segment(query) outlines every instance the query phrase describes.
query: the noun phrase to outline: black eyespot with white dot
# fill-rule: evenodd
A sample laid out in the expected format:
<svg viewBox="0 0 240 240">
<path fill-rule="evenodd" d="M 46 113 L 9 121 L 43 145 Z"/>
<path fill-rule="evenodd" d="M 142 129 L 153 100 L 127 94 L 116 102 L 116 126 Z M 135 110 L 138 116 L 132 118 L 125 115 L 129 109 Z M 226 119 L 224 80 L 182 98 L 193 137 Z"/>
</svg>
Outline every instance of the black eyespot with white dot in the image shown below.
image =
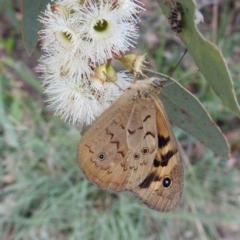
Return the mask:
<svg viewBox="0 0 240 240">
<path fill-rule="evenodd" d="M 106 158 L 105 153 L 102 152 L 98 154 L 98 159 L 101 161 L 105 160 L 105 156 Z"/>
<path fill-rule="evenodd" d="M 143 147 L 141 151 L 142 153 L 144 155 L 148 154 L 149 150 L 149 148 L 145 147 L 144 148 Z"/>
<path fill-rule="evenodd" d="M 137 160 L 141 157 L 140 156 L 138 153 L 134 153 L 133 156 L 134 159 Z"/>
<path fill-rule="evenodd" d="M 171 178 L 169 177 L 165 177 L 162 182 L 162 186 L 167 189 L 168 188 L 171 186 L 172 182 Z"/>
</svg>

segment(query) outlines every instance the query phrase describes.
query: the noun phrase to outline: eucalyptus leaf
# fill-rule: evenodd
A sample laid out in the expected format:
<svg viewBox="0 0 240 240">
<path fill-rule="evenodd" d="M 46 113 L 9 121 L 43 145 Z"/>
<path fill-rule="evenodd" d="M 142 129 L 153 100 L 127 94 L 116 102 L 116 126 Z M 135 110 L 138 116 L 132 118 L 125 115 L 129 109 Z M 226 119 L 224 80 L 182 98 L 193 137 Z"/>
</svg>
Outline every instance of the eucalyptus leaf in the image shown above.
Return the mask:
<svg viewBox="0 0 240 240">
<path fill-rule="evenodd" d="M 239 107 L 234 90 L 232 80 L 228 68 L 224 59 L 221 52 L 216 45 L 203 37 L 197 29 L 194 20 L 196 7 L 194 1 L 190 0 L 179 0 L 178 2 L 181 4 L 184 11 L 183 20 L 183 31 L 178 36 L 186 46 L 196 63 L 199 69 L 214 91 L 222 101 L 225 106 L 226 106 L 236 114 L 240 117 L 240 111 Z M 157 0 L 165 16 L 168 17 L 170 8 L 169 5 L 165 5 L 163 0 Z M 168 2 L 171 0 L 164 0 Z"/>
<path fill-rule="evenodd" d="M 198 99 L 192 94 L 184 88 L 177 82 L 173 82 L 175 83 L 163 88 L 160 97 L 164 105 L 169 118 L 173 123 L 203 143 L 215 153 L 226 158 L 230 157 L 229 156 L 229 147 L 228 143 L 220 129 L 219 129 Z"/>
<path fill-rule="evenodd" d="M 40 30 L 41 26 L 40 22 L 37 20 L 39 15 L 45 10 L 48 3 L 50 3 L 50 0 L 22 0 L 23 20 L 23 29 L 22 27 L 23 33 L 23 40 L 25 48 L 28 54 L 30 55 L 33 51 L 37 43 L 38 39 L 38 31 Z"/>
</svg>

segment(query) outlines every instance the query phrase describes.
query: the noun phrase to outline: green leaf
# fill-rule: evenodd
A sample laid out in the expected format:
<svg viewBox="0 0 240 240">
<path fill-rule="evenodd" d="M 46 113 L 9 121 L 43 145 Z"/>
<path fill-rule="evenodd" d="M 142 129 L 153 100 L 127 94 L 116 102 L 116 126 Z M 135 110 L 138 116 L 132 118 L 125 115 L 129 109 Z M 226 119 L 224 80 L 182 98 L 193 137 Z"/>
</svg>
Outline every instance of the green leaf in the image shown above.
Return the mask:
<svg viewBox="0 0 240 240">
<path fill-rule="evenodd" d="M 29 68 L 24 64 L 13 59 L 8 57 L 5 57 L 1 58 L 1 63 L 4 64 L 9 67 L 16 71 L 17 74 L 28 84 L 41 93 L 43 92 L 43 89 L 39 81 Z"/>
<path fill-rule="evenodd" d="M 19 143 L 17 134 L 14 129 L 14 128 L 6 115 L 4 107 L 4 104 L 2 92 L 2 82 L 7 79 L 6 78 L 4 75 L 1 75 L 0 78 L 0 124 L 2 127 L 4 131 L 4 136 L 6 143 L 10 146 L 17 148 L 19 147 Z"/>
<path fill-rule="evenodd" d="M 23 109 L 21 108 L 21 104 L 19 100 L 15 98 L 14 97 L 12 104 L 11 102 L 10 111 L 11 116 L 19 122 L 21 122 L 21 121 L 23 117 Z"/>
<path fill-rule="evenodd" d="M 164 105 L 169 118 L 173 123 L 203 143 L 215 153 L 226 158 L 230 157 L 229 156 L 229 147 L 226 139 L 221 131 L 204 108 L 197 98 L 184 88 L 177 82 L 173 82 L 175 83 L 163 88 L 160 98 Z"/>
<path fill-rule="evenodd" d="M 238 103 L 234 92 L 232 80 L 227 66 L 219 49 L 211 42 L 205 39 L 199 32 L 196 28 L 194 21 L 195 11 L 196 7 L 194 2 L 189 0 L 180 0 L 178 1 L 182 6 L 184 11 L 183 20 L 183 31 L 179 35 L 180 38 L 186 46 L 196 63 L 199 69 L 220 99 L 221 99 L 224 105 L 226 106 L 236 114 L 240 117 L 240 111 Z M 168 17 L 170 9 L 168 5 L 164 5 L 162 0 L 157 0 L 157 1 L 166 17 Z"/>
<path fill-rule="evenodd" d="M 37 43 L 38 39 L 38 31 L 40 30 L 41 26 L 40 22 L 37 19 L 40 14 L 46 9 L 46 5 L 51 2 L 49 1 L 51 0 L 22 0 L 23 20 L 23 39 L 24 45 L 26 50 L 29 55 L 32 53 Z"/>
</svg>

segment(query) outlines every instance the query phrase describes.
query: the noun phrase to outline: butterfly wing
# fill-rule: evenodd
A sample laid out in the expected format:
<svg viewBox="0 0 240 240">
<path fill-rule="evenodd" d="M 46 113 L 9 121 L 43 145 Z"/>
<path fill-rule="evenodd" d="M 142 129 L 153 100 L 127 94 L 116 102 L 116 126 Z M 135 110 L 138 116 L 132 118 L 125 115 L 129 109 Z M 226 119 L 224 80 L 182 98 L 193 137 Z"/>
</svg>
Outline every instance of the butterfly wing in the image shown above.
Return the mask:
<svg viewBox="0 0 240 240">
<path fill-rule="evenodd" d="M 117 101 L 112 105 L 101 115 L 87 132 L 83 136 L 80 143 L 78 153 L 78 159 L 80 166 L 89 180 L 95 182 L 100 188 L 107 188 L 115 191 L 130 190 L 139 185 L 146 177 L 152 167 L 153 161 L 157 151 L 156 118 L 156 111 L 154 102 L 152 98 L 140 99 L 134 99 L 134 93 L 131 89 L 125 91 Z"/>
<path fill-rule="evenodd" d="M 159 211 L 171 211 L 177 206 L 181 199 L 182 192 L 183 186 L 183 171 L 180 154 L 179 154 L 176 141 L 174 136 L 168 119 L 163 106 L 159 99 L 157 97 L 153 96 L 156 106 L 156 118 L 158 137 L 158 150 L 153 162 L 152 168 L 147 176 L 144 180 L 140 185 L 131 191 L 137 197 L 144 203 L 149 206 L 149 207 Z"/>
</svg>

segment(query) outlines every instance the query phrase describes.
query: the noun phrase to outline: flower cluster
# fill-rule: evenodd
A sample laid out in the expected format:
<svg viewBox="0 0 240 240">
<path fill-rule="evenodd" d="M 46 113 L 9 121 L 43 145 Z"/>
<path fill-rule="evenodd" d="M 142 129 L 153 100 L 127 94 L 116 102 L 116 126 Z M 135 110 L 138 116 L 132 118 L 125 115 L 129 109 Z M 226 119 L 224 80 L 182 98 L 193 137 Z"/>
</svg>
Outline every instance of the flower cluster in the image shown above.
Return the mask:
<svg viewBox="0 0 240 240">
<path fill-rule="evenodd" d="M 43 84 L 50 97 L 49 100 L 50 105 L 56 110 L 56 114 L 61 115 L 64 119 L 74 123 L 84 123 L 89 124 L 109 106 L 121 93 L 121 89 L 126 88 L 133 80 L 133 75 L 128 71 L 116 72 L 112 65 L 112 60 L 117 59 L 121 61 L 126 65 L 128 70 L 132 70 L 129 66 L 134 67 L 131 63 L 136 62 L 136 56 L 124 55 L 128 50 L 135 45 L 138 37 L 138 29 L 136 24 L 139 22 L 139 15 L 144 9 L 142 4 L 137 0 L 58 0 L 52 5 L 48 5 L 46 10 L 39 20 L 45 26 L 40 32 L 43 54 L 40 59 L 39 70 L 42 72 Z M 141 74 L 141 63 L 138 62 L 138 67 L 133 69 Z M 144 60 L 144 56 L 140 57 L 142 63 Z"/>
</svg>

